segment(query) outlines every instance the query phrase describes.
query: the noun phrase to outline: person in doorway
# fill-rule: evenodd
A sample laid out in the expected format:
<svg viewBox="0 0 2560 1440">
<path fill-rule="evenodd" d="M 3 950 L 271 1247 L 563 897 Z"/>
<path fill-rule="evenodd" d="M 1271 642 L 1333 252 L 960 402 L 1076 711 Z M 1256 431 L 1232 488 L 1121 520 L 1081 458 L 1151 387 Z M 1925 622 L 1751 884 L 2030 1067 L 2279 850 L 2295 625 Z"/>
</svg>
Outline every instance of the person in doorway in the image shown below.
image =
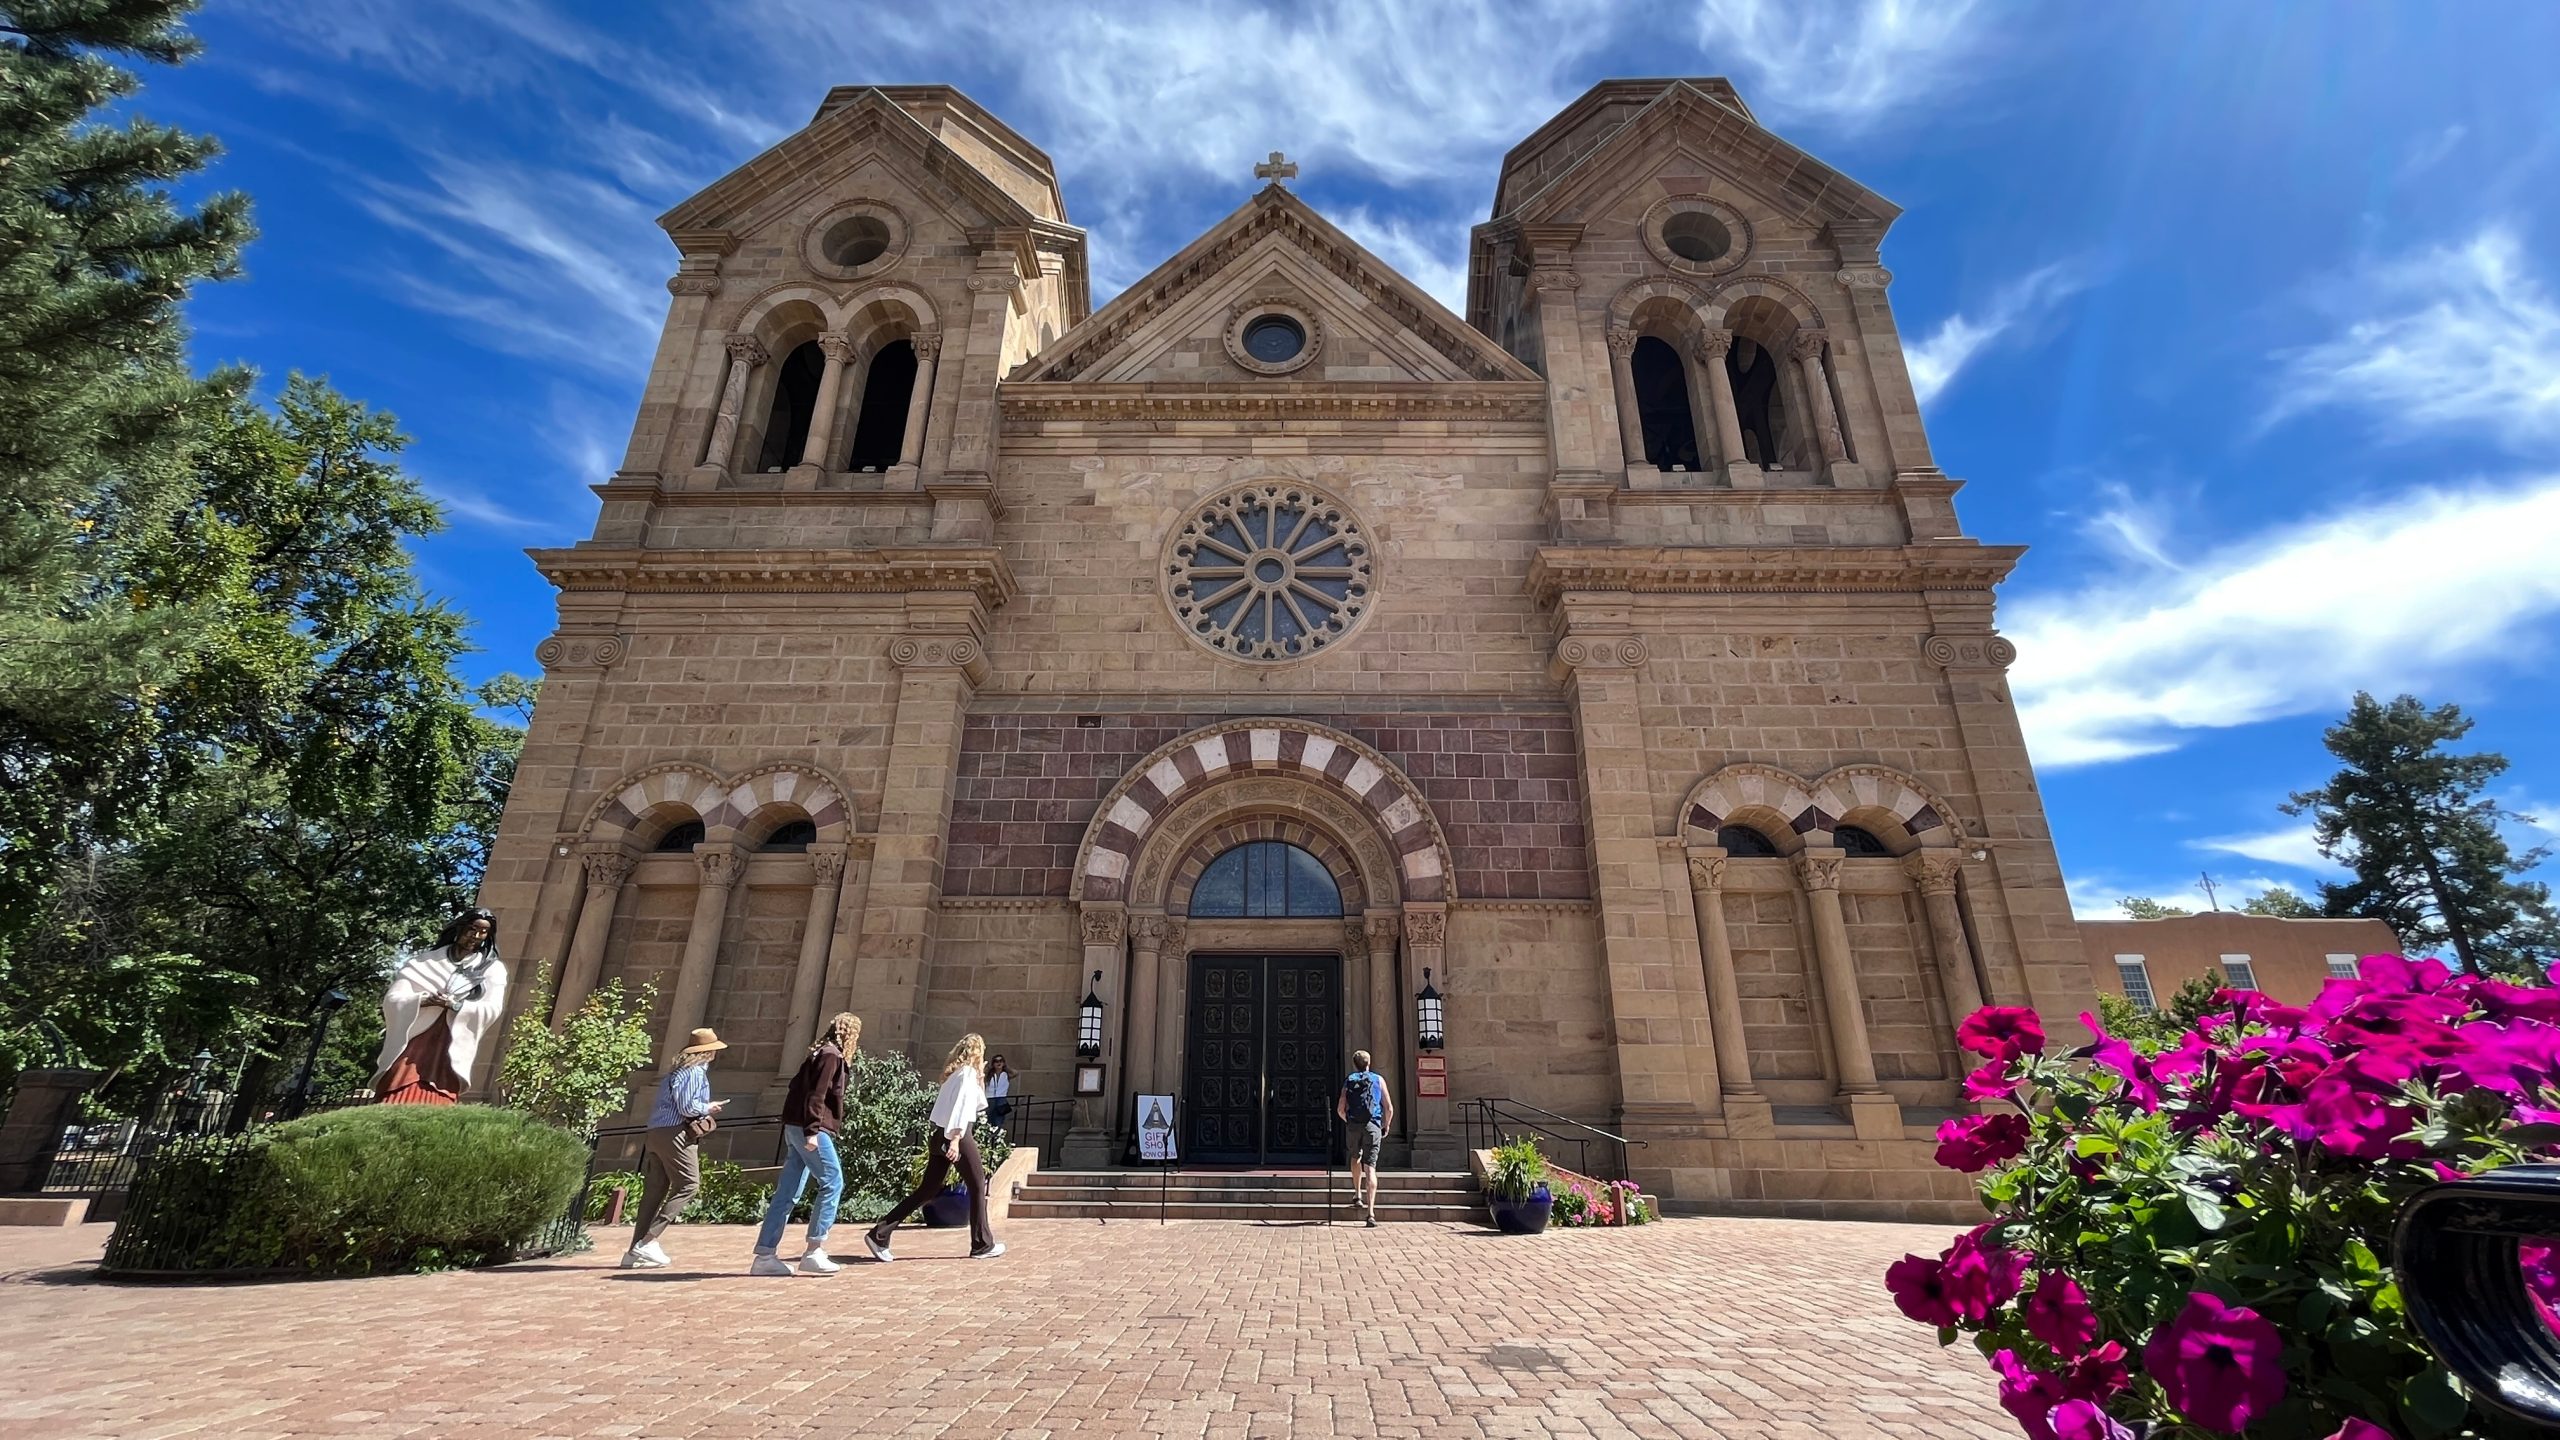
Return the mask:
<svg viewBox="0 0 2560 1440">
<path fill-rule="evenodd" d="M 476 908 L 462 912 L 445 925 L 432 946 L 408 957 L 384 996 L 385 1042 L 377 1063 L 373 1087 L 379 1104 L 452 1105 L 465 1093 L 482 1039 L 499 1021 L 505 1004 L 507 974 L 495 948 L 494 913 Z"/>
<path fill-rule="evenodd" d="M 864 1235 L 866 1246 L 878 1261 L 892 1262 L 891 1241 L 893 1229 L 929 1199 L 941 1193 L 949 1170 L 956 1165 L 971 1198 L 971 1259 L 991 1259 L 1002 1255 L 1006 1247 L 994 1237 L 989 1216 L 986 1174 L 971 1131 L 986 1109 L 983 1069 L 985 1049 L 982 1037 L 973 1033 L 964 1035 L 949 1053 L 940 1092 L 931 1115 L 933 1131 L 928 1141 L 925 1173 L 916 1188 Z"/>
<path fill-rule="evenodd" d="M 1337 1099 L 1336 1114 L 1345 1124 L 1353 1172 L 1356 1207 L 1363 1211 L 1366 1225 L 1375 1228 L 1379 1163 L 1384 1137 L 1393 1122 L 1392 1100 L 1382 1078 L 1371 1070 L 1371 1054 L 1365 1050 L 1353 1052 L 1354 1071 L 1347 1076 Z"/>
<path fill-rule="evenodd" d="M 987 1121 L 992 1128 L 1001 1131 L 1007 1128 L 1012 1107 L 1010 1092 L 1013 1078 L 1003 1055 L 996 1055 L 989 1060 L 986 1073 Z"/>
<path fill-rule="evenodd" d="M 847 1011 L 836 1016 L 800 1067 L 786 1094 L 783 1110 L 784 1157 L 780 1175 L 760 1231 L 750 1269 L 752 1275 L 791 1275 L 792 1266 L 778 1258 L 776 1251 L 791 1214 L 811 1177 L 817 1181 L 803 1252 L 797 1263 L 800 1273 L 831 1274 L 841 1268 L 825 1254 L 825 1239 L 834 1221 L 843 1186 L 843 1171 L 835 1140 L 842 1130 L 849 1057 L 861 1032 L 861 1018 Z"/>
<path fill-rule="evenodd" d="M 672 1263 L 659 1242 L 666 1228 L 678 1219 L 699 1188 L 699 1141 L 716 1126 L 716 1115 L 728 1102 L 711 1099 L 707 1069 L 718 1052 L 726 1047 L 711 1028 L 692 1029 L 689 1042 L 657 1088 L 642 1155 L 643 1187 L 631 1246 L 621 1261 L 622 1268 L 660 1268 Z"/>
</svg>

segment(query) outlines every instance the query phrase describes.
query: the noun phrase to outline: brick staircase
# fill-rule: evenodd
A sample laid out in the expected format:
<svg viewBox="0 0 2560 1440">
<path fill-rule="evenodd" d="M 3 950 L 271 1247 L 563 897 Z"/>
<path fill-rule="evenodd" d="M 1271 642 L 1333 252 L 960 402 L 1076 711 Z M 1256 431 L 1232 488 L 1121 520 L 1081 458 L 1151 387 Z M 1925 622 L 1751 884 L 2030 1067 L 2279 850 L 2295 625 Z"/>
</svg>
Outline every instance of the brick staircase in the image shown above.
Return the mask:
<svg viewBox="0 0 2560 1440">
<path fill-rule="evenodd" d="M 1040 1171 L 1027 1176 L 1015 1193 L 1008 1213 L 1015 1218 L 1156 1219 L 1161 1201 L 1163 1218 L 1298 1222 L 1322 1221 L 1330 1214 L 1337 1222 L 1359 1223 L 1347 1172 L 1333 1173 L 1330 1213 L 1324 1172 L 1185 1170 L 1165 1174 L 1140 1170 Z M 1380 1174 L 1378 1220 L 1489 1223 L 1478 1184 L 1469 1172 L 1387 1172 Z"/>
</svg>

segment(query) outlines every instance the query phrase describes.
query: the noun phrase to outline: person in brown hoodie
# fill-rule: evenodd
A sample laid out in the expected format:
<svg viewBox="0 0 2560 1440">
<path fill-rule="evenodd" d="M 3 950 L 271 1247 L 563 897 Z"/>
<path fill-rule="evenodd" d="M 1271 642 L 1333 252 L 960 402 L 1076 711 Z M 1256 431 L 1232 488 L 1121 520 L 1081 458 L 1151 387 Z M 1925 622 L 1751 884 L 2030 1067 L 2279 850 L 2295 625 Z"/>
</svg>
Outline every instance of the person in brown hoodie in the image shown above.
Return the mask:
<svg viewBox="0 0 2560 1440">
<path fill-rule="evenodd" d="M 857 1044 L 862 1021 L 848 1011 L 837 1015 L 799 1068 L 787 1092 L 782 1113 L 784 1124 L 784 1159 L 776 1188 L 761 1228 L 750 1268 L 751 1275 L 791 1275 L 794 1268 L 775 1253 L 791 1213 L 811 1177 L 817 1180 L 804 1253 L 797 1262 L 800 1274 L 830 1274 L 841 1268 L 825 1254 L 825 1239 L 835 1219 L 843 1186 L 843 1172 L 835 1141 L 842 1128 L 849 1055 Z"/>
</svg>

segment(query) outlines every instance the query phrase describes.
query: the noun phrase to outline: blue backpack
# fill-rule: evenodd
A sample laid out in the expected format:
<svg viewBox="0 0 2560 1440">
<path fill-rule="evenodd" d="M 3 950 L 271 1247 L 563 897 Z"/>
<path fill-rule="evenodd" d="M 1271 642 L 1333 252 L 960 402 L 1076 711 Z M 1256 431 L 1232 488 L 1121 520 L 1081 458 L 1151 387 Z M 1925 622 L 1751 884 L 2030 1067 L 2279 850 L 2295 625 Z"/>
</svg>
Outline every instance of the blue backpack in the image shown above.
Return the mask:
<svg viewBox="0 0 2560 1440">
<path fill-rule="evenodd" d="M 1353 1126 L 1380 1124 L 1383 1095 L 1383 1085 L 1380 1077 L 1369 1071 L 1352 1072 L 1344 1083 L 1347 1123 Z"/>
</svg>

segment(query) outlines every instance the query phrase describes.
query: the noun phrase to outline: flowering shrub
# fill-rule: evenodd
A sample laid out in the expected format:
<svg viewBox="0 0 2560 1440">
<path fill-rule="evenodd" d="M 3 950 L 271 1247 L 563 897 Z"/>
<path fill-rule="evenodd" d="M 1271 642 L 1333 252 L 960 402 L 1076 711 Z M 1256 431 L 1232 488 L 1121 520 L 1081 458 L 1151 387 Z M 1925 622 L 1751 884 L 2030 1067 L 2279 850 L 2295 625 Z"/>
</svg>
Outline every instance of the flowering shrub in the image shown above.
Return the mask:
<svg viewBox="0 0 2560 1440">
<path fill-rule="evenodd" d="M 2259 992 L 2223 992 L 2220 1007 L 2168 1044 L 2135 1045 L 2082 1015 L 2095 1040 L 2067 1057 L 2054 1055 L 2032 1010 L 1986 1007 L 1959 1026 L 1959 1042 L 1988 1061 L 1966 1080 L 1968 1098 L 2007 1107 L 1948 1121 L 1938 1131 L 1940 1164 L 1984 1176 L 1980 1191 L 1992 1216 L 1934 1259 L 1906 1255 L 1885 1276 L 1898 1308 L 1951 1342 L 1970 1333 L 1997 1375 L 2000 1402 L 2032 1440 L 2126 1440 L 2145 1421 L 2152 1437 L 2240 1434 L 2277 1440 L 2392 1440 L 2503 1433 L 2422 1345 L 2382 1257 L 2399 1206 L 2428 1183 L 2546 1156 L 2560 1136 L 2560 990 L 2450 975 L 2439 962 L 2372 955 L 2306 1007 L 2281 1006 Z M 2550 1246 L 2525 1246 L 2524 1264 L 2536 1295 L 2560 1305 L 2560 1277 Z"/>
</svg>

